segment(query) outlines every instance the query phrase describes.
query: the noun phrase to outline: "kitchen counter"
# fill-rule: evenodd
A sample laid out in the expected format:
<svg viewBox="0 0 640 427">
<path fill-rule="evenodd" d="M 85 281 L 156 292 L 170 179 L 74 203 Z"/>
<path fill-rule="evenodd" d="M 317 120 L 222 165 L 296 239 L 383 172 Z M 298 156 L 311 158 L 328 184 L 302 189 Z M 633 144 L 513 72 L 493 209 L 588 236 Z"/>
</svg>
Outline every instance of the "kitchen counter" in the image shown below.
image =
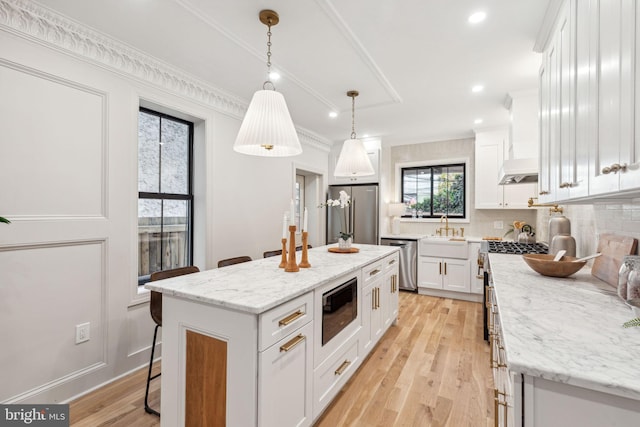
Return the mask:
<svg viewBox="0 0 640 427">
<path fill-rule="evenodd" d="M 259 259 L 254 261 L 172 278 L 146 284 L 145 288 L 177 297 L 254 314 L 262 313 L 328 282 L 340 276 L 356 270 L 369 263 L 382 258 L 398 250 L 397 247 L 360 244 L 356 244 L 352 247 L 360 248 L 360 252 L 346 254 L 328 252 L 329 245 L 308 250 L 308 258 L 312 268 L 301 268 L 299 272 L 287 272 L 278 267 L 281 261 L 281 256 Z M 301 252 L 297 251 L 297 262 L 301 260 Z"/>
<path fill-rule="evenodd" d="M 391 234 L 385 234 L 381 235 L 382 240 L 383 239 L 387 239 L 406 240 L 419 240 L 427 236 L 426 234 L 416 234 L 406 233 L 404 234 L 399 234 L 395 235 Z"/>
<path fill-rule="evenodd" d="M 503 333 L 507 364 L 511 371 L 632 399 L 640 400 L 640 371 L 638 364 L 640 353 L 640 328 L 623 328 L 622 324 L 634 317 L 630 309 L 617 295 L 615 289 L 591 275 L 589 268 L 585 267 L 576 274 L 568 278 L 553 278 L 542 276 L 530 269 L 520 256 L 497 254 L 489 254 L 495 291 Z"/>
</svg>

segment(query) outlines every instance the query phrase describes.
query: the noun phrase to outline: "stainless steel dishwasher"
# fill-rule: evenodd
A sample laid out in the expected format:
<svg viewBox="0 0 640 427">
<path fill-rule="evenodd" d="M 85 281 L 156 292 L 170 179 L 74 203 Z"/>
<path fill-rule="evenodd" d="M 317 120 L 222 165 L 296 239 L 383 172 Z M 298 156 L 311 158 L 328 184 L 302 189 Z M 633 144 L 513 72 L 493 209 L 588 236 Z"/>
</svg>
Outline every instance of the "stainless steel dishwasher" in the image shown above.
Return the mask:
<svg viewBox="0 0 640 427">
<path fill-rule="evenodd" d="M 399 289 L 416 292 L 417 290 L 417 240 L 405 239 L 397 239 L 381 238 L 381 245 L 396 246 L 400 248 L 399 285 Z"/>
</svg>

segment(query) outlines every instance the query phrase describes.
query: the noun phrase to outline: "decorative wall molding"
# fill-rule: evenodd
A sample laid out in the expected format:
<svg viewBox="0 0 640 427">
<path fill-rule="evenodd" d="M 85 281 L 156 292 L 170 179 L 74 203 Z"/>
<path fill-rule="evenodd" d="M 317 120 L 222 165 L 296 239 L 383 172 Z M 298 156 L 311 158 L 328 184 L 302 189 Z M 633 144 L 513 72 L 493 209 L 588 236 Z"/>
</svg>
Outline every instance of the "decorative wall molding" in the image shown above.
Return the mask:
<svg viewBox="0 0 640 427">
<path fill-rule="evenodd" d="M 114 40 L 28 0 L 0 0 L 0 28 L 20 36 L 58 49 L 93 64 L 97 64 L 119 74 L 150 84 L 208 106 L 218 111 L 241 120 L 248 105 L 246 101 L 219 88 L 214 87 L 166 63 Z M 301 142 L 323 150 L 330 150 L 331 142 L 305 129 L 297 128 Z"/>
</svg>

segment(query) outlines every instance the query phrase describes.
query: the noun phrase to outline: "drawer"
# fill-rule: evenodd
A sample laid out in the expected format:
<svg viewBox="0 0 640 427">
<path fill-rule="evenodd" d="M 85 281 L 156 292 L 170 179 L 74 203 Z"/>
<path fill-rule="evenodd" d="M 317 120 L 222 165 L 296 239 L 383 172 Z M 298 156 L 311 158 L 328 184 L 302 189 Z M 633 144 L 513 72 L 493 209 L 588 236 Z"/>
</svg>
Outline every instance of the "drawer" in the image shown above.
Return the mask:
<svg viewBox="0 0 640 427">
<path fill-rule="evenodd" d="M 342 349 L 335 354 L 314 370 L 313 395 L 313 418 L 317 419 L 318 416 L 331 401 L 356 370 L 360 363 L 359 340 L 354 338 L 346 342 Z"/>
<path fill-rule="evenodd" d="M 374 262 L 362 268 L 362 273 L 363 287 L 366 287 L 370 283 L 374 281 L 378 278 L 382 276 L 384 269 L 385 268 L 381 259 L 380 261 Z"/>
<path fill-rule="evenodd" d="M 258 343 L 259 351 L 262 351 L 284 338 L 296 329 L 313 320 L 313 291 L 308 293 L 294 299 L 272 309 L 260 315 L 259 320 L 259 328 Z"/>
<path fill-rule="evenodd" d="M 393 269 L 397 267 L 399 267 L 399 253 L 397 252 L 392 255 L 388 256 L 382 260 L 385 272 Z"/>
</svg>

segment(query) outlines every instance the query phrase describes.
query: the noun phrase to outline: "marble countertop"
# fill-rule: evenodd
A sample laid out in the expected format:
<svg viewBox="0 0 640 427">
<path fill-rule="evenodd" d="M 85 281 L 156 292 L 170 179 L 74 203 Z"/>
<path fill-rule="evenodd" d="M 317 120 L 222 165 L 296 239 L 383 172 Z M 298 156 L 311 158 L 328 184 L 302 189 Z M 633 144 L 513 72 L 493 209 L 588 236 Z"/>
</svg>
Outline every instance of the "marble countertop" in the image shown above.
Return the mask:
<svg viewBox="0 0 640 427">
<path fill-rule="evenodd" d="M 333 245 L 313 248 L 308 251 L 309 268 L 301 268 L 299 272 L 286 272 L 278 266 L 281 260 L 280 256 L 260 259 L 253 261 L 154 282 L 146 283 L 145 288 L 169 295 L 204 303 L 256 314 L 264 312 L 339 277 L 380 259 L 400 249 L 396 247 L 358 244 L 353 244 L 361 250 L 357 253 L 328 253 L 328 248 Z M 297 252 L 297 261 L 300 262 L 302 252 Z"/>
<path fill-rule="evenodd" d="M 634 318 L 632 311 L 617 295 L 615 289 L 591 275 L 588 266 L 568 278 L 551 278 L 540 275 L 529 268 L 520 256 L 490 253 L 489 257 L 504 339 L 507 363 L 511 371 L 633 399 L 640 400 L 640 328 L 622 328 L 623 323 Z"/>
</svg>

